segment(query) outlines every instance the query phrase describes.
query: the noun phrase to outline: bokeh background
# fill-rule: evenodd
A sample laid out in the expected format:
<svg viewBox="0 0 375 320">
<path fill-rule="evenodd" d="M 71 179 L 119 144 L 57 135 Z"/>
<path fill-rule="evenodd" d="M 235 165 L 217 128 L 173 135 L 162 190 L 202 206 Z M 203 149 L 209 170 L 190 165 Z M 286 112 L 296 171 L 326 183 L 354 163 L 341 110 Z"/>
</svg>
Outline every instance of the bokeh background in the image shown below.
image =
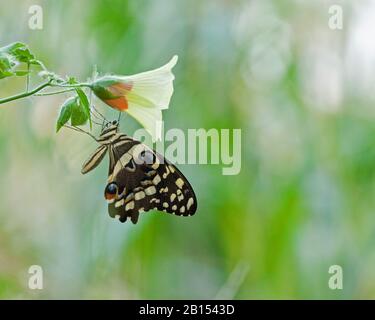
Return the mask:
<svg viewBox="0 0 375 320">
<path fill-rule="evenodd" d="M 199 201 L 199 210 L 193 218 L 185 219 L 159 213 L 144 214 L 137 225 L 123 224 L 109 218 L 103 194 L 107 173 L 107 161 L 87 177 L 80 174 L 81 164 L 96 147 L 88 137 L 64 130 L 55 135 L 54 128 L 60 106 L 67 95 L 26 99 L 0 106 L 0 299 L 96 298 L 105 299 L 205 298 L 262 299 L 375 298 L 375 99 L 374 90 L 375 44 L 372 33 L 375 28 L 375 1 L 219 0 L 135 1 L 115 0 L 75 1 L 19 0 L 0 3 L 0 46 L 16 41 L 26 42 L 34 53 L 54 72 L 87 80 L 96 64 L 100 73 L 130 74 L 158 67 L 178 53 L 180 59 L 175 69 L 175 91 L 170 108 L 164 114 L 166 128 L 242 128 L 242 170 L 238 176 L 222 176 L 222 165 L 179 165 L 194 187 Z M 28 289 L 28 267 L 35 264 L 44 267 L 44 290 Z M 328 288 L 329 266 L 339 264 L 344 270 L 344 290 L 332 290 Z M 332 4 L 342 5 L 344 15 L 344 29 L 335 31 L 328 27 L 329 9 Z M 41 5 L 44 13 L 43 30 L 29 30 L 29 7 L 33 4 Z M 24 78 L 1 80 L 0 96 L 4 97 L 22 91 L 25 85 Z M 122 122 L 122 129 L 131 135 L 139 125 L 129 117 Z M 100 110 L 110 117 L 116 114 L 98 103 Z"/>
</svg>

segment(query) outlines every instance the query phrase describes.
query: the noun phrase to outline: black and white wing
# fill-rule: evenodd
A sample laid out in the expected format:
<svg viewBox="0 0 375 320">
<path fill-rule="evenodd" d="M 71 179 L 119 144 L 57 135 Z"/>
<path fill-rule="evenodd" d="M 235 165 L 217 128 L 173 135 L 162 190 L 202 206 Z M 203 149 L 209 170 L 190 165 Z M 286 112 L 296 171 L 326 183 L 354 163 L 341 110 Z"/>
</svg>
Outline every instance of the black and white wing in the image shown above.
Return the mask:
<svg viewBox="0 0 375 320">
<path fill-rule="evenodd" d="M 171 163 L 162 156 L 145 145 L 125 135 L 121 135 L 121 137 L 109 147 L 110 164 L 109 171 L 108 183 L 105 190 L 105 197 L 109 203 L 109 213 L 111 217 L 118 217 L 121 222 L 125 222 L 129 216 L 133 223 L 137 223 L 139 213 L 155 210 L 162 211 L 180 216 L 191 216 L 196 212 L 197 206 L 197 200 L 191 185 L 181 172 Z"/>
</svg>

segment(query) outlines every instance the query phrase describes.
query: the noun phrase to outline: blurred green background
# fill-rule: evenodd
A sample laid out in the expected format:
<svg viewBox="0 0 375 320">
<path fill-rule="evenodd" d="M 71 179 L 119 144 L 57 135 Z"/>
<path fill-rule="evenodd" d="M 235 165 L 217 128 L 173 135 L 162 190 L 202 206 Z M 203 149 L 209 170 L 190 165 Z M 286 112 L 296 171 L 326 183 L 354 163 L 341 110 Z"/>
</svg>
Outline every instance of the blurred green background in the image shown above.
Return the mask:
<svg viewBox="0 0 375 320">
<path fill-rule="evenodd" d="M 375 27 L 375 3 L 370 1 L 274 1 L 182 0 L 132 1 L 116 0 L 74 1 L 21 0 L 0 3 L 0 46 L 16 41 L 26 42 L 34 53 L 54 72 L 87 80 L 96 64 L 100 73 L 131 74 L 161 66 L 177 53 L 180 59 L 175 69 L 175 91 L 170 108 L 164 114 L 166 128 L 242 128 L 242 170 L 238 176 L 222 176 L 222 165 L 179 165 L 194 187 L 198 198 L 198 212 L 193 218 L 185 219 L 158 213 L 144 214 L 137 225 L 123 224 L 109 218 L 103 195 L 107 174 L 107 161 L 87 177 L 80 174 L 81 165 L 96 146 L 89 138 L 63 129 L 57 136 L 53 130 L 59 109 L 66 96 L 38 97 L 13 102 L 0 107 L 0 299 L 77 298 L 129 299 L 200 298 L 257 299 L 375 298 L 375 129 L 374 86 L 375 46 L 371 32 Z M 44 290 L 28 289 L 28 267 L 35 264 L 42 266 L 44 271 Z M 344 16 L 344 30 L 331 30 L 328 26 L 329 8 L 333 3 L 342 5 Z M 329 266 L 341 265 L 344 272 L 344 290 L 332 290 L 328 288 Z M 43 30 L 29 30 L 29 7 L 33 4 L 41 5 L 44 13 Z M 4 97 L 24 90 L 24 79 L 11 78 L 0 82 L 0 96 Z M 131 135 L 139 125 L 129 117 L 122 122 L 122 130 Z M 100 109 L 110 117 L 117 114 L 101 104 Z"/>
</svg>

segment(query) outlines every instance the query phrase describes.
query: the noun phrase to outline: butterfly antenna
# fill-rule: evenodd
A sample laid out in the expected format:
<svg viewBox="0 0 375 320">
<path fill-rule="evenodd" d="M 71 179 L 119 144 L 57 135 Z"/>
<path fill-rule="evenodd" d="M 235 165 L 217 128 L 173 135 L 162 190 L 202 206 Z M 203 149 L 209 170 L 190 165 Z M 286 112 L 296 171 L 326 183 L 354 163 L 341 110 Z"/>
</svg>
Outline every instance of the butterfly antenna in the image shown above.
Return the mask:
<svg viewBox="0 0 375 320">
<path fill-rule="evenodd" d="M 65 127 L 78 132 L 83 133 L 90 136 L 92 138 L 96 141 L 97 141 L 96 137 L 90 133 L 78 127 L 74 126 L 66 125 L 65 123 L 64 127 Z"/>
<path fill-rule="evenodd" d="M 91 122 L 99 126 L 103 125 L 102 124 L 98 122 L 94 121 L 96 120 L 91 119 Z"/>
<path fill-rule="evenodd" d="M 92 119 L 91 120 L 93 123 L 99 126 L 102 126 L 103 128 L 103 124 L 104 120 L 101 119 L 103 118 L 98 117 L 91 109 L 90 114 L 98 121 L 96 121 Z"/>
<path fill-rule="evenodd" d="M 101 119 L 96 113 L 95 114 L 91 108 L 90 113 L 91 115 L 97 119 L 97 120 L 102 121 L 102 117 Z"/>
<path fill-rule="evenodd" d="M 92 110 L 94 110 L 98 116 L 99 115 L 104 121 L 105 119 L 105 122 L 109 122 L 108 121 L 103 114 L 98 111 L 95 107 L 96 106 L 92 105 Z"/>
</svg>

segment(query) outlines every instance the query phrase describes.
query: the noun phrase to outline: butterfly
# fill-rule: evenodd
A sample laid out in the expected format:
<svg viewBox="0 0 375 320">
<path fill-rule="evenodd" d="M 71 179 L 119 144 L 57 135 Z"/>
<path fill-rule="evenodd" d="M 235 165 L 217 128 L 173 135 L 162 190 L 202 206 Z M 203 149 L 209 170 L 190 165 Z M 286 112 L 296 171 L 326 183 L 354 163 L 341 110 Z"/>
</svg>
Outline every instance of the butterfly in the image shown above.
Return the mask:
<svg viewBox="0 0 375 320">
<path fill-rule="evenodd" d="M 107 153 L 109 154 L 109 163 L 108 180 L 104 192 L 104 196 L 108 203 L 108 213 L 113 218 L 117 218 L 122 222 L 126 222 L 128 218 L 136 225 L 140 213 L 155 210 L 161 211 L 181 216 L 189 216 L 194 215 L 197 209 L 197 200 L 191 185 L 181 172 L 170 162 L 161 155 L 144 144 L 123 133 L 119 133 L 119 121 L 114 120 L 103 125 L 100 135 L 96 140 L 100 145 L 82 166 L 82 174 L 88 173 L 99 165 Z"/>
</svg>

